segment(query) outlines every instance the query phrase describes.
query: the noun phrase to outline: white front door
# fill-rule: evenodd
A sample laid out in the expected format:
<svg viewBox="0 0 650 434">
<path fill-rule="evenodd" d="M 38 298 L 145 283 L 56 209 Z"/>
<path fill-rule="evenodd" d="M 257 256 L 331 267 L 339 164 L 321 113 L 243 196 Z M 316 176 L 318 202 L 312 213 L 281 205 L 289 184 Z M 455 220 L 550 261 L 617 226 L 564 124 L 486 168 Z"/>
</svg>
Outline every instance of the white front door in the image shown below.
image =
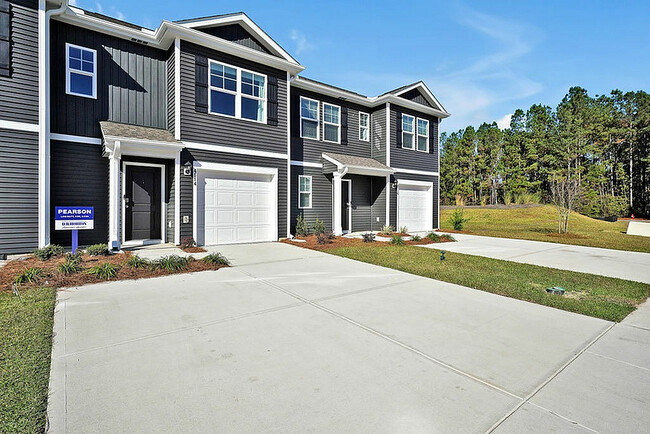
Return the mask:
<svg viewBox="0 0 650 434">
<path fill-rule="evenodd" d="M 425 183 L 419 184 L 402 184 L 401 181 L 398 185 L 398 230 L 402 227 L 406 226 L 409 232 L 418 232 L 431 230 L 433 226 L 433 188 L 432 184 Z"/>
<path fill-rule="evenodd" d="M 275 231 L 275 195 L 273 179 L 272 175 L 239 173 L 218 173 L 212 174 L 208 172 L 199 174 L 197 182 L 197 213 L 199 217 L 197 228 L 198 243 L 208 245 L 270 241 L 274 241 Z"/>
</svg>

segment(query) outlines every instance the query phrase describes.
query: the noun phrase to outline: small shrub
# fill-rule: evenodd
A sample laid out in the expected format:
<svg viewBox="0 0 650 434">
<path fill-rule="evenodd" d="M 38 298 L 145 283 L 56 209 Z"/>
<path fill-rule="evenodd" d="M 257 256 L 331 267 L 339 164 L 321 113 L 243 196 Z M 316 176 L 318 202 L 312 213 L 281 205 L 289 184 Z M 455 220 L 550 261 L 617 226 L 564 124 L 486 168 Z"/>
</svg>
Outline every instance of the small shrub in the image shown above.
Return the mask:
<svg viewBox="0 0 650 434">
<path fill-rule="evenodd" d="M 317 235 L 317 240 L 318 244 L 327 244 L 331 243 L 331 240 L 335 238 L 334 234 L 330 231 L 329 231 L 318 234 Z"/>
<path fill-rule="evenodd" d="M 390 240 L 391 245 L 392 244 L 401 246 L 405 244 L 403 237 L 400 235 L 393 235 Z"/>
<path fill-rule="evenodd" d="M 201 259 L 204 263 L 211 265 L 230 265 L 230 261 L 225 257 L 221 254 L 217 252 L 209 254 Z"/>
<path fill-rule="evenodd" d="M 26 269 L 15 277 L 14 282 L 15 285 L 20 285 L 26 283 L 32 283 L 38 280 L 39 276 L 42 274 L 43 270 L 40 268 L 35 267 L 31 267 Z"/>
<path fill-rule="evenodd" d="M 309 233 L 309 227 L 305 221 L 302 214 L 299 214 L 296 221 L 296 235 L 299 236 L 307 236 Z"/>
<path fill-rule="evenodd" d="M 63 254 L 64 250 L 62 246 L 54 244 L 47 245 L 49 246 L 33 250 L 33 253 L 39 260 L 44 261 L 49 260 L 50 258 L 59 256 Z"/>
<path fill-rule="evenodd" d="M 408 232 L 408 228 L 407 226 L 403 226 L 401 227 L 400 228 L 400 233 L 407 234 Z"/>
<path fill-rule="evenodd" d="M 394 232 L 394 227 L 390 225 L 383 225 L 381 230 L 380 233 L 383 234 L 388 235 Z"/>
<path fill-rule="evenodd" d="M 440 239 L 447 241 L 456 241 L 456 239 L 452 236 L 448 234 L 444 234 L 440 236 Z"/>
<path fill-rule="evenodd" d="M 77 273 L 83 270 L 82 261 L 82 257 L 80 253 L 69 253 L 65 255 L 65 260 L 59 264 L 57 268 L 59 272 L 65 275 L 69 275 Z"/>
<path fill-rule="evenodd" d="M 193 238 L 194 237 L 183 237 L 180 243 L 180 247 L 183 249 L 190 248 L 198 246 Z"/>
<path fill-rule="evenodd" d="M 417 242 L 421 240 L 422 239 L 421 236 L 417 235 L 413 235 L 412 237 L 411 235 L 411 240 Z"/>
<path fill-rule="evenodd" d="M 108 248 L 107 244 L 95 244 L 88 247 L 87 246 L 86 253 L 92 256 L 107 256 L 111 254 L 110 250 Z"/>
<path fill-rule="evenodd" d="M 452 225 L 454 229 L 459 231 L 463 229 L 464 224 L 470 220 L 464 217 L 464 210 L 461 208 L 456 208 L 450 217 L 449 220 Z"/>
<path fill-rule="evenodd" d="M 143 258 L 137 255 L 133 255 L 129 257 L 125 264 L 131 268 L 136 269 L 151 268 L 152 264 L 150 260 L 146 258 Z"/>
<path fill-rule="evenodd" d="M 87 273 L 95 276 L 103 280 L 109 280 L 116 277 L 119 270 L 119 267 L 113 264 L 109 263 L 105 263 L 103 264 L 94 266 L 87 270 Z"/>
<path fill-rule="evenodd" d="M 195 259 L 192 256 L 184 257 L 177 255 L 168 255 L 170 256 L 165 256 L 158 259 L 152 263 L 154 269 L 158 269 L 173 273 L 186 269 L 191 261 Z"/>
<path fill-rule="evenodd" d="M 324 234 L 326 233 L 326 229 L 323 221 L 321 220 L 317 217 L 315 220 L 315 222 L 312 227 L 312 232 L 317 235 Z"/>
<path fill-rule="evenodd" d="M 362 236 L 363 242 L 367 243 L 371 242 L 375 242 L 375 234 L 369 232 L 362 234 Z"/>
<path fill-rule="evenodd" d="M 440 236 L 437 233 L 433 232 L 429 232 L 426 237 L 435 242 L 437 242 L 440 240 Z"/>
</svg>

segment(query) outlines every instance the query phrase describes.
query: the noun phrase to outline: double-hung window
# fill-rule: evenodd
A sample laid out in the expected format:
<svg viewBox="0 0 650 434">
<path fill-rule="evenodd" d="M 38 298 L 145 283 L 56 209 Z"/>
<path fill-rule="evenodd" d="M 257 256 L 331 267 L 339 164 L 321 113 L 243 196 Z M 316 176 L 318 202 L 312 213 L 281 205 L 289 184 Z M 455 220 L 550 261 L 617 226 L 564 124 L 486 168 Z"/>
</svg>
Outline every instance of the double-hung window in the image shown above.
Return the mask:
<svg viewBox="0 0 650 434">
<path fill-rule="evenodd" d="M 312 177 L 310 176 L 299 175 L 299 205 L 298 203 L 300 209 L 311 208 L 312 206 Z"/>
<path fill-rule="evenodd" d="M 319 101 L 313 100 L 302 97 L 300 99 L 300 137 L 318 140 L 319 112 Z"/>
<path fill-rule="evenodd" d="M 402 116 L 402 147 L 408 149 L 414 149 L 415 123 L 415 117 L 404 114 Z"/>
<path fill-rule="evenodd" d="M 359 140 L 364 141 L 370 141 L 370 116 L 368 113 L 360 112 L 359 115 Z"/>
<path fill-rule="evenodd" d="M 216 62 L 209 61 L 209 85 L 210 89 L 209 102 L 209 111 L 213 113 L 261 122 L 265 122 L 266 110 L 266 76 Z"/>
<path fill-rule="evenodd" d="M 96 50 L 86 48 L 70 44 L 66 44 L 66 93 L 72 95 L 86 97 L 96 99 L 97 82 L 97 54 Z"/>
<path fill-rule="evenodd" d="M 429 148 L 429 122 L 428 120 L 417 118 L 417 150 L 419 151 L 428 152 Z"/>
<path fill-rule="evenodd" d="M 323 103 L 323 140 L 329 142 L 340 143 L 340 107 L 326 103 Z"/>
</svg>

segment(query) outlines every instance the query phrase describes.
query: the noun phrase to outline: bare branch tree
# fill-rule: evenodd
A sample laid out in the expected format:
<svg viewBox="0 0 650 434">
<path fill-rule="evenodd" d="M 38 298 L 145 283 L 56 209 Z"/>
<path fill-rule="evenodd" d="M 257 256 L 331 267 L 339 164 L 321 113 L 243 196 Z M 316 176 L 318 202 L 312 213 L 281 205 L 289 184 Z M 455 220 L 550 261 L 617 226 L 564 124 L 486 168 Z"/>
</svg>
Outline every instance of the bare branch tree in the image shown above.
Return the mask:
<svg viewBox="0 0 650 434">
<path fill-rule="evenodd" d="M 558 212 L 558 233 L 567 233 L 568 231 L 569 219 L 571 212 L 575 206 L 580 195 L 580 181 L 577 179 L 572 179 L 555 179 L 551 184 L 551 201 L 555 206 Z"/>
</svg>

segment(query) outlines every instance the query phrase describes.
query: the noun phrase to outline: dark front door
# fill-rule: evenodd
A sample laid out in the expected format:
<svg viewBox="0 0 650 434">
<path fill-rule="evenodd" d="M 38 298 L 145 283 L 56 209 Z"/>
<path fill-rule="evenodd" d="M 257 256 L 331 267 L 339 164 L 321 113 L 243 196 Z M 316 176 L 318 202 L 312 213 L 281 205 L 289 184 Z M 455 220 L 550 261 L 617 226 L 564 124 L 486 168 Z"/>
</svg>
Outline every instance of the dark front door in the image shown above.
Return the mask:
<svg viewBox="0 0 650 434">
<path fill-rule="evenodd" d="M 136 240 L 161 239 L 161 169 L 157 167 L 126 165 L 125 186 L 125 241 Z"/>
<path fill-rule="evenodd" d="M 350 212 L 349 212 L 351 204 L 350 190 L 350 180 L 342 180 L 341 218 L 342 226 L 342 231 L 350 231 Z"/>
</svg>

